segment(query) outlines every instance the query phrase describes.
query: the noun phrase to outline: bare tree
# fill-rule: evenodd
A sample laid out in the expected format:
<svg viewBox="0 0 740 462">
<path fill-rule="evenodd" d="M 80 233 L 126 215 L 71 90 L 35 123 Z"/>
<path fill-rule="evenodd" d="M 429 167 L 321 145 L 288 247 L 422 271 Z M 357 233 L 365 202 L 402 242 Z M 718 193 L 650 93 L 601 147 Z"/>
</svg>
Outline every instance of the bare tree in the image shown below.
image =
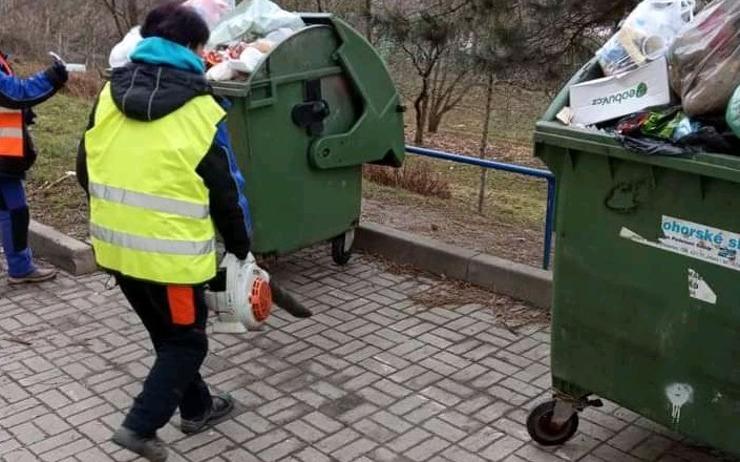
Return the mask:
<svg viewBox="0 0 740 462">
<path fill-rule="evenodd" d="M 141 0 L 96 0 L 102 4 L 112 17 L 114 21 L 118 33 L 121 38 L 132 28 L 139 24 L 141 14 L 143 7 Z"/>
<path fill-rule="evenodd" d="M 493 96 L 496 81 L 493 72 L 489 72 L 487 76 L 486 89 L 486 103 L 484 115 L 483 129 L 481 135 L 480 158 L 485 160 L 488 149 L 490 143 L 489 138 L 490 131 Z M 484 214 L 488 169 L 481 167 L 481 173 L 477 209 L 479 214 Z"/>
<path fill-rule="evenodd" d="M 435 66 L 430 80 L 431 84 L 428 113 L 428 132 L 437 134 L 444 117 L 451 111 L 457 107 L 472 88 L 478 84 L 474 71 L 470 64 L 468 57 L 461 49 L 453 45 L 445 50 L 444 54 Z"/>
<path fill-rule="evenodd" d="M 437 131 L 443 116 L 458 104 L 462 98 L 456 91 L 465 82 L 467 71 L 460 62 L 455 63 L 452 58 L 460 46 L 459 38 L 464 32 L 462 25 L 463 18 L 452 15 L 442 17 L 426 11 L 409 16 L 407 4 L 388 7 L 376 18 L 382 29 L 398 46 L 406 55 L 419 79 L 419 85 L 414 101 L 416 129 L 414 142 L 422 145 L 427 127 Z"/>
</svg>

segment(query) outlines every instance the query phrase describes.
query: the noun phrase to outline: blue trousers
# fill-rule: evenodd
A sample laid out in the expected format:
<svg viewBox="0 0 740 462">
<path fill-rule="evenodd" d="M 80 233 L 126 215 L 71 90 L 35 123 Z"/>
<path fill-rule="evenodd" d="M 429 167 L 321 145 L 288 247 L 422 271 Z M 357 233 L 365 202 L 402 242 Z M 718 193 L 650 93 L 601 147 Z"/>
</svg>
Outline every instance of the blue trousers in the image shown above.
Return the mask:
<svg viewBox="0 0 740 462">
<path fill-rule="evenodd" d="M 24 189 L 23 180 L 18 178 L 0 176 L 0 233 L 2 237 L 2 243 L 8 266 L 9 277 L 24 277 L 35 271 L 32 259 L 32 253 L 28 246 L 28 232 L 30 217 Z"/>
</svg>

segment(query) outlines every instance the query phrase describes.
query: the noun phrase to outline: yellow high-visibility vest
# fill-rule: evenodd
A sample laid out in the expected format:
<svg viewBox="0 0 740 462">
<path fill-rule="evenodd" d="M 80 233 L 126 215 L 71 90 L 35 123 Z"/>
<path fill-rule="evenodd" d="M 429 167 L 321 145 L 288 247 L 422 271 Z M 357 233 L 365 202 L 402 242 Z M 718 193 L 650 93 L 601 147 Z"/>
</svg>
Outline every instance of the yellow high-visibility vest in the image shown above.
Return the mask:
<svg viewBox="0 0 740 462">
<path fill-rule="evenodd" d="M 225 116 L 225 112 L 211 96 L 196 97 L 177 110 L 161 119 L 149 122 L 139 121 L 127 117 L 115 106 L 109 84 L 101 93 L 95 115 L 95 126 L 85 134 L 90 200 L 90 233 L 98 265 L 137 279 L 166 284 L 199 284 L 212 279 L 216 272 L 215 230 L 209 211 L 209 192 L 196 169 L 212 145 L 219 123 Z"/>
</svg>

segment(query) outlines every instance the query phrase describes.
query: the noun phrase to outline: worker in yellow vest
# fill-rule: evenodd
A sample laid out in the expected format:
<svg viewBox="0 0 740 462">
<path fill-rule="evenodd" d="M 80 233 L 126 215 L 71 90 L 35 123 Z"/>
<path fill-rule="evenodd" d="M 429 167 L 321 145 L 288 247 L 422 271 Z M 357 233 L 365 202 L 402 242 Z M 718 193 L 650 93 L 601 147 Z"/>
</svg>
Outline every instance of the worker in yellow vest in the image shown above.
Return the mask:
<svg viewBox="0 0 740 462">
<path fill-rule="evenodd" d="M 195 11 L 174 1 L 155 8 L 147 17 L 140 31 L 144 39 L 133 51 L 130 65 L 113 70 L 111 81 L 101 91 L 79 151 L 77 168 L 79 181 L 88 194 L 90 203 L 90 235 L 98 264 L 116 276 L 121 289 L 151 335 L 157 359 L 121 427 L 114 434 L 112 441 L 152 461 L 165 461 L 168 452 L 155 433 L 168 422 L 178 407 L 181 415 L 181 431 L 194 435 L 230 413 L 234 405 L 229 394 L 211 395 L 199 372 L 208 350 L 206 330 L 207 312 L 203 284 L 216 276 L 216 229 L 222 237 L 227 251 L 245 260 L 250 249 L 250 221 L 247 202 L 241 192 L 244 186 L 231 149 L 224 121 L 226 114 L 221 102 L 212 96 L 204 75 L 204 64 L 197 53 L 209 39 L 208 26 Z"/>
<path fill-rule="evenodd" d="M 28 236 L 30 217 L 23 183 L 26 171 L 33 165 L 36 155 L 27 126 L 33 123 L 34 115 L 31 108 L 49 99 L 66 83 L 68 76 L 65 65 L 55 60 L 54 64 L 45 71 L 26 79 L 15 76 L 6 55 L 0 52 L 0 234 L 8 268 L 8 280 L 10 284 L 32 283 L 45 281 L 54 278 L 56 272 L 51 269 L 38 268 L 34 263 L 28 244 Z"/>
</svg>

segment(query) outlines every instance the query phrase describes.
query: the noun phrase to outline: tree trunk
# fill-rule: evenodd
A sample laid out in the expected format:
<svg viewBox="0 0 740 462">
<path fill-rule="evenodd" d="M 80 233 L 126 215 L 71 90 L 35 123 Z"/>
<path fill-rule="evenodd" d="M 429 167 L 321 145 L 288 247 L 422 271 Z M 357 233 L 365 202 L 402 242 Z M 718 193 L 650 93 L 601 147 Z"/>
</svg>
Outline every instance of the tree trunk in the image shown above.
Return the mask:
<svg viewBox="0 0 740 462">
<path fill-rule="evenodd" d="M 415 144 L 419 145 L 423 144 L 428 115 L 429 84 L 427 79 L 423 79 L 422 83 L 422 87 L 418 96 L 414 103 L 416 114 L 416 131 L 414 141 Z"/>
<path fill-rule="evenodd" d="M 129 30 L 134 27 L 139 23 L 139 9 L 138 0 L 127 0 L 127 23 L 128 21 L 127 27 Z"/>
<path fill-rule="evenodd" d="M 489 139 L 492 105 L 495 79 L 493 73 L 489 71 L 487 85 L 486 107 L 481 141 L 480 154 L 480 159 L 485 159 L 487 150 L 489 145 Z M 478 202 L 478 213 L 483 214 L 485 203 L 487 184 L 487 174 L 488 170 L 482 167 L 481 172 Z"/>
<path fill-rule="evenodd" d="M 431 133 L 438 133 L 444 114 L 441 112 L 436 112 L 432 111 L 427 118 L 429 119 L 428 126 L 428 131 Z"/>
<path fill-rule="evenodd" d="M 366 32 L 365 34 L 368 42 L 373 43 L 373 19 L 372 4 L 372 0 L 365 0 L 364 10 L 366 22 Z"/>
</svg>

